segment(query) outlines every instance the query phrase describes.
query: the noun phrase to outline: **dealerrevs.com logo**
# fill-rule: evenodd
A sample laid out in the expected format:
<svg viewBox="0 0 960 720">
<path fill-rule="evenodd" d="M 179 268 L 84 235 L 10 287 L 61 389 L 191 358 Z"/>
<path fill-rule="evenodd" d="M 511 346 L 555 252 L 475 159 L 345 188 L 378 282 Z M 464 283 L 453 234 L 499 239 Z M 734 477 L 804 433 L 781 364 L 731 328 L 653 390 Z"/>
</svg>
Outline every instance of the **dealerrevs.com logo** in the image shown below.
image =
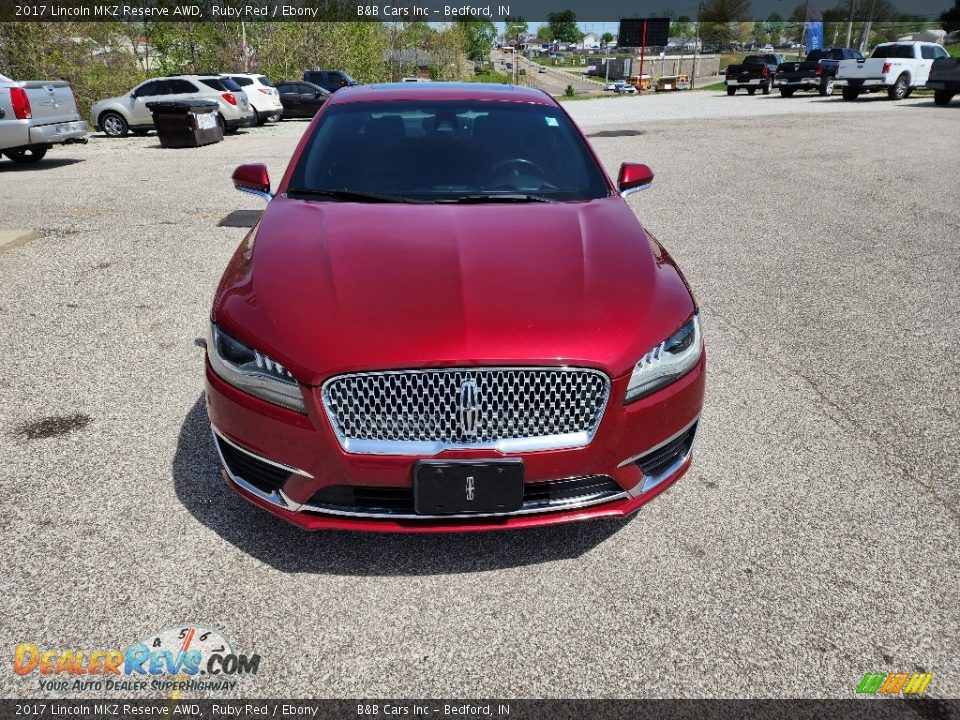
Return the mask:
<svg viewBox="0 0 960 720">
<path fill-rule="evenodd" d="M 227 691 L 237 688 L 237 676 L 254 675 L 258 672 L 261 660 L 260 654 L 241 654 L 234 651 L 232 643 L 221 632 L 194 625 L 183 625 L 167 628 L 148 636 L 124 649 L 46 649 L 30 643 L 17 644 L 14 651 L 14 672 L 21 676 L 38 678 L 39 689 L 57 691 L 107 691 L 122 692 L 145 691 Z"/>
</svg>

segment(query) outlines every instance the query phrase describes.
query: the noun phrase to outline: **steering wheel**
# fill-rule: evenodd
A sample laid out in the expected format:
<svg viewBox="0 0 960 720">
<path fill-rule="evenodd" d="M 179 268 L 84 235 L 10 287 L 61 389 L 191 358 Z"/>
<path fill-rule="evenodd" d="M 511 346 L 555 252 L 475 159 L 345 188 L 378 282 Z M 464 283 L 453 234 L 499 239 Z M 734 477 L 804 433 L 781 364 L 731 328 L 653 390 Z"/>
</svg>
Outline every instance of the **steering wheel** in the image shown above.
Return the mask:
<svg viewBox="0 0 960 720">
<path fill-rule="evenodd" d="M 514 158 L 502 161 L 492 166 L 489 173 L 491 177 L 497 177 L 499 171 L 512 166 L 518 166 L 533 170 L 541 178 L 545 178 L 547 174 L 545 170 L 537 162 L 522 158 Z"/>
</svg>

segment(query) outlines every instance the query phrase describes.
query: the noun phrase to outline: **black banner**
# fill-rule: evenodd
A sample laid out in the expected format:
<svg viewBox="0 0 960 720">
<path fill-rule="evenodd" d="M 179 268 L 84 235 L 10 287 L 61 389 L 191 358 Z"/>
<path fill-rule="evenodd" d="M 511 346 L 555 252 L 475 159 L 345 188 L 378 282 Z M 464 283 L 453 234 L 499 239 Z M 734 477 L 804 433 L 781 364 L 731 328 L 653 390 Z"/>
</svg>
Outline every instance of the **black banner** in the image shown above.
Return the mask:
<svg viewBox="0 0 960 720">
<path fill-rule="evenodd" d="M 269 718 L 309 718 L 318 720 L 424 718 L 508 718 L 512 720 L 797 720 L 950 720 L 960 717 L 960 700 L 910 699 L 891 698 L 856 700 L 366 700 L 188 700 L 72 700 L 66 699 L 0 700 L 0 717 L 36 720 L 89 718 L 99 720 L 135 718 L 186 718 L 196 720 L 231 718 L 242 720 Z"/>
<path fill-rule="evenodd" d="M 884 2 L 884 14 L 881 18 L 873 3 L 865 1 L 849 2 L 838 0 L 758 0 L 732 4 L 678 0 L 487 0 L 194 0 L 125 0 L 97 2 L 90 0 L 0 0 L 0 22 L 259 22 L 282 21 L 315 22 L 333 21 L 428 22 L 449 22 L 463 20 L 484 20 L 501 21 L 508 17 L 520 16 L 532 22 L 545 22 L 550 14 L 563 10 L 572 10 L 578 22 L 616 22 L 626 19 L 680 17 L 711 23 L 765 21 L 775 14 L 789 23 L 792 13 L 800 12 L 808 17 L 811 8 L 820 11 L 833 10 L 832 22 L 882 21 L 893 17 L 900 23 L 908 20 L 934 22 L 953 5 L 952 0 L 890 0 Z"/>
</svg>

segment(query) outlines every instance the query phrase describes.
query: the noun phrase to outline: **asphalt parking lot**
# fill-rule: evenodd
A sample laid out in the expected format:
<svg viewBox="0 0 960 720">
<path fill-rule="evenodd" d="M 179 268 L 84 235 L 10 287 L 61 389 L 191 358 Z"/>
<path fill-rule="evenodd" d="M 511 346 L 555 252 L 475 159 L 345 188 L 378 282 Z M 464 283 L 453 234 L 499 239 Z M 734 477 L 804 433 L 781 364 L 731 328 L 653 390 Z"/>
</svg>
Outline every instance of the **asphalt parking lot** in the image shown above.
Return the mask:
<svg viewBox="0 0 960 720">
<path fill-rule="evenodd" d="M 262 654 L 261 672 L 225 695 L 271 697 L 850 697 L 864 672 L 932 672 L 928 696 L 960 696 L 960 532 L 960 246 L 959 105 L 939 109 L 922 97 L 905 102 L 733 97 L 688 92 L 689 97 L 604 100 L 565 105 L 582 124 L 612 175 L 622 160 L 646 161 L 658 175 L 652 189 L 629 198 L 639 217 L 680 262 L 703 308 L 709 356 L 707 399 L 691 471 L 632 519 L 511 533 L 431 537 L 301 533 L 238 499 L 221 481 L 202 401 L 203 338 L 215 282 L 246 231 L 217 225 L 233 211 L 260 209 L 260 201 L 233 190 L 229 175 L 239 163 L 265 161 L 276 181 L 306 124 L 294 122 L 253 130 L 197 150 L 161 150 L 154 136 L 55 149 L 36 167 L 0 162 L 1 227 L 35 229 L 38 239 L 0 254 L 0 527 L 6 570 L 0 579 L 0 645 L 6 654 L 0 684 L 3 697 L 64 697 L 10 671 L 15 643 L 70 649 L 123 647 L 161 628 L 192 622 L 220 629 L 243 651 Z M 657 103 L 691 103 L 701 95 L 705 116 L 678 120 Z"/>
</svg>

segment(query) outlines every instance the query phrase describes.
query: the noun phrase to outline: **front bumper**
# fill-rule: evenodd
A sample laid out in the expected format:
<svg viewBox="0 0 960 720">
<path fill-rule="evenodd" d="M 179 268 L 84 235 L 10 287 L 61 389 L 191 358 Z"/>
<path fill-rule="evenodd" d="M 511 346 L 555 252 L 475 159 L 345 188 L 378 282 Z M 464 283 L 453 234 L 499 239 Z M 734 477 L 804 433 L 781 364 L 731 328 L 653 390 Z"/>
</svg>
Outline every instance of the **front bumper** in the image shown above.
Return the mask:
<svg viewBox="0 0 960 720">
<path fill-rule="evenodd" d="M 591 443 L 583 448 L 506 454 L 488 450 L 448 450 L 430 458 L 450 461 L 522 459 L 524 464 L 524 503 L 520 510 L 505 514 L 417 515 L 412 509 L 413 469 L 420 457 L 391 455 L 362 455 L 343 452 L 321 406 L 318 388 L 307 388 L 307 416 L 272 405 L 233 388 L 206 366 L 206 403 L 225 480 L 240 496 L 281 518 L 307 530 L 333 529 L 390 532 L 451 532 L 533 527 L 595 518 L 627 517 L 678 479 L 689 466 L 704 394 L 706 352 L 695 368 L 675 383 L 626 407 L 621 403 L 628 378 L 613 379 L 608 407 Z"/>
</svg>

